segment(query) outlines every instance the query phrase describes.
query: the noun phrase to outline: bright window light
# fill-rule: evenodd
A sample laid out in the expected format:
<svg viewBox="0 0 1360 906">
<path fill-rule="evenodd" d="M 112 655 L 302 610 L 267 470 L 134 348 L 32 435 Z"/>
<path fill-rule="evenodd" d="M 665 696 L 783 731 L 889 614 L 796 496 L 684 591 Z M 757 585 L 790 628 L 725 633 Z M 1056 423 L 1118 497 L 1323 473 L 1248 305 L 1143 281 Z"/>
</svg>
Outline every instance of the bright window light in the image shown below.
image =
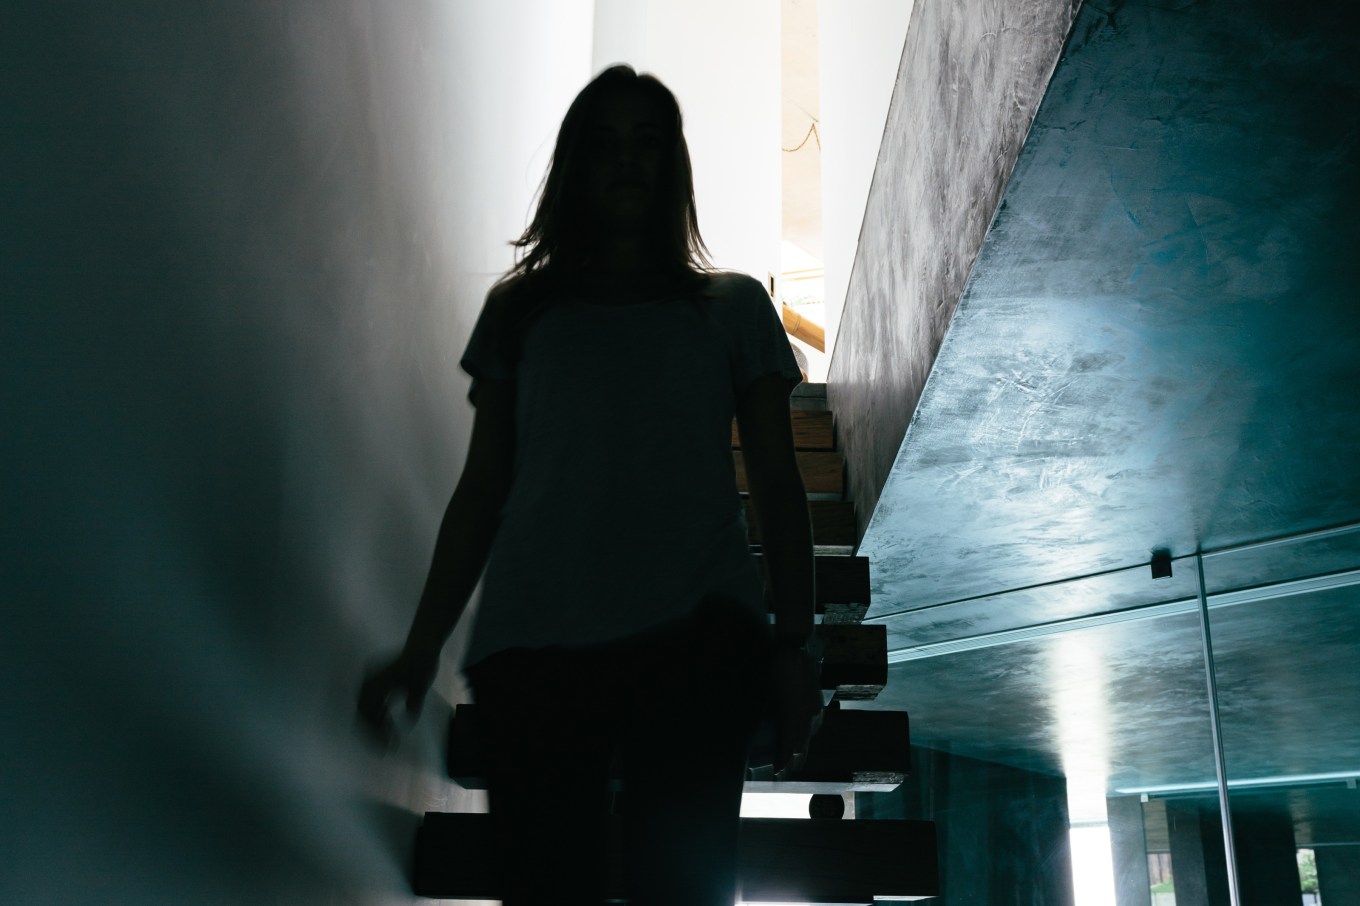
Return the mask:
<svg viewBox="0 0 1360 906">
<path fill-rule="evenodd" d="M 1073 826 L 1069 830 L 1074 892 L 1076 906 L 1116 906 L 1111 848 L 1108 825 L 1103 824 Z"/>
<path fill-rule="evenodd" d="M 744 793 L 741 800 L 740 816 L 746 818 L 808 818 L 810 794 L 786 793 Z"/>
</svg>

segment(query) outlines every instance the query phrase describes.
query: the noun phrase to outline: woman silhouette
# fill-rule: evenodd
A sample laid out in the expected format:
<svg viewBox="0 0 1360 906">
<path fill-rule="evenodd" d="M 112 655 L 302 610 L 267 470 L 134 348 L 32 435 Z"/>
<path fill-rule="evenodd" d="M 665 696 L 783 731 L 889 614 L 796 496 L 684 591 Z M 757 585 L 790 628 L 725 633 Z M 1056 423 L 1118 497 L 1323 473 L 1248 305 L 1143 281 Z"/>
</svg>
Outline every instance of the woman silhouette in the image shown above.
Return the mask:
<svg viewBox="0 0 1360 906">
<path fill-rule="evenodd" d="M 813 560 L 806 498 L 794 455 L 787 397 L 801 376 L 763 284 L 748 276 L 712 269 L 698 231 L 688 153 L 676 98 L 657 79 L 621 64 L 601 72 L 573 101 L 562 124 L 534 219 L 518 241 L 521 261 L 492 288 L 462 359 L 476 415 L 467 461 L 439 531 L 430 572 L 404 650 L 363 684 L 359 710 L 373 730 L 390 737 L 389 701 L 400 695 L 416 714 L 437 670 L 439 653 L 481 576 L 483 593 L 464 666 L 488 734 L 490 799 L 509 905 L 599 903 L 604 895 L 606 823 L 612 803 L 623 824 L 623 881 L 634 905 L 730 906 L 734 902 L 739 804 L 750 739 L 762 716 L 775 723 L 778 771 L 803 752 L 821 704 L 809 642 L 813 626 Z M 769 570 L 772 628 L 734 479 L 729 426 L 735 416 Z M 610 798 L 610 776 L 622 777 L 622 797 Z"/>
</svg>

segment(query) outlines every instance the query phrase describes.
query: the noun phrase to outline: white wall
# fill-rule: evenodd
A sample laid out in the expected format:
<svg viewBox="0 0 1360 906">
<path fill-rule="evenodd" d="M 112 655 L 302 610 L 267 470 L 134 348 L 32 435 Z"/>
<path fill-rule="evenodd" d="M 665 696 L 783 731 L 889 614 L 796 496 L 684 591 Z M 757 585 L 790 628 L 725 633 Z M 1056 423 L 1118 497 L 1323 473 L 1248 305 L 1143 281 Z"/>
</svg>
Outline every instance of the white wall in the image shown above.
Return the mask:
<svg viewBox="0 0 1360 906">
<path fill-rule="evenodd" d="M 821 108 L 823 231 L 826 301 L 826 350 L 832 354 L 873 174 L 914 0 L 823 0 L 819 5 L 819 41 L 821 57 Z"/>
<path fill-rule="evenodd" d="M 779 274 L 780 202 L 780 14 L 778 0 L 729 3 L 719 0 L 595 0 L 593 71 L 619 61 L 656 74 L 678 95 L 684 115 L 694 166 L 701 229 L 719 265 L 743 270 L 763 279 L 767 273 Z M 828 353 L 832 348 L 914 0 L 824 0 L 819 6 L 823 237 L 825 256 Z"/>
<path fill-rule="evenodd" d="M 463 694 L 454 664 L 447 663 L 419 731 L 391 758 L 367 749 L 354 724 L 354 696 L 365 661 L 400 644 L 416 602 L 443 507 L 460 470 L 472 418 L 457 360 L 490 279 L 506 266 L 563 112 L 591 71 L 590 0 L 370 3 L 363 0 L 128 1 L 115 6 L 52 2 L 7 10 L 0 98 L 5 124 L 24 140 L 0 145 L 1 247 L 5 250 L 0 360 L 1 551 L 0 606 L 0 902 L 34 904 L 409 903 L 408 855 L 419 812 L 476 805 L 440 776 L 448 702 Z"/>
<path fill-rule="evenodd" d="M 640 72 L 652 72 L 675 93 L 680 103 L 693 166 L 700 228 L 718 266 L 743 271 L 763 280 L 780 272 L 780 20 L 777 0 L 595 0 L 595 23 L 592 65 L 596 72 L 616 62 L 627 62 Z"/>
</svg>

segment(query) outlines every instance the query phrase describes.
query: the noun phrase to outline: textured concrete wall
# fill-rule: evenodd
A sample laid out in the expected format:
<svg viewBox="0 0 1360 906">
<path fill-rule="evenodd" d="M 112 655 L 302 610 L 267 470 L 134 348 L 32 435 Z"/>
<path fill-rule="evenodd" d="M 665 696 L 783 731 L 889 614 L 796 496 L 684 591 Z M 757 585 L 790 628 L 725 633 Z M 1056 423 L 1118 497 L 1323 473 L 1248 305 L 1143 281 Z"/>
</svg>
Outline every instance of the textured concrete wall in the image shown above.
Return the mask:
<svg viewBox="0 0 1360 906">
<path fill-rule="evenodd" d="M 542 167 L 531 164 L 589 71 L 590 2 L 448 4 L 440 2 L 131 0 L 116 4 L 6 4 L 0 25 L 0 471 L 0 902 L 7 904 L 389 904 L 413 902 L 407 875 L 414 830 L 422 810 L 477 806 L 441 775 L 444 720 L 462 685 L 446 667 L 421 724 L 392 758 L 373 750 L 355 729 L 354 698 L 365 662 L 400 645 L 418 597 L 440 515 L 457 478 L 472 421 L 456 360 L 495 271 L 505 267 Z"/>
<path fill-rule="evenodd" d="M 828 379 L 828 398 L 836 417 L 862 533 L 892 465 L 979 248 L 1066 37 L 1078 4 L 1072 0 L 918 0 L 913 12 L 866 210 Z"/>
<path fill-rule="evenodd" d="M 1320 896 L 1324 903 L 1360 903 L 1360 844 L 1318 846 L 1315 851 Z"/>
<path fill-rule="evenodd" d="M 820 118 L 822 198 L 822 256 L 824 264 L 826 350 L 832 352 L 857 248 L 858 240 L 913 6 L 912 0 L 857 0 L 853 3 L 821 2 L 817 4 L 820 64 Z"/>
<path fill-rule="evenodd" d="M 1145 827 L 1143 804 L 1139 796 L 1116 796 L 1107 798 L 1107 812 L 1116 906 L 1151 906 L 1148 845 Z"/>
<path fill-rule="evenodd" d="M 922 746 L 911 747 L 912 772 L 896 792 L 856 794 L 856 819 L 922 819 L 935 822 L 940 862 L 940 896 L 931 902 L 941 906 L 965 906 L 1003 904 L 1031 906 L 1074 906 L 1074 897 L 1066 779 Z"/>
<path fill-rule="evenodd" d="M 1222 820 L 1217 801 L 1209 798 L 1168 800 L 1166 809 L 1170 839 L 1170 847 L 1176 902 L 1179 906 L 1229 906 L 1231 898 L 1227 869 Z"/>
<path fill-rule="evenodd" d="M 1360 182 L 1355 126 L 1360 69 L 1354 66 L 1356 6 L 1339 0 L 1307 6 L 1295 17 L 1270 0 L 1171 7 L 1155 2 L 1083 7 L 1011 177 L 860 548 L 875 560 L 875 606 L 899 610 L 1146 563 L 1158 546 L 1179 555 L 1360 520 L 1360 473 L 1352 466 L 1360 443 L 1360 318 L 1356 318 L 1360 224 L 1349 204 Z M 1286 565 L 1250 556 L 1212 563 L 1208 580 L 1260 584 Z M 1353 566 L 1350 554 L 1309 563 L 1318 554 L 1310 545 L 1291 567 L 1294 575 Z M 1017 622 L 1039 611 L 1001 607 L 993 611 Z"/>
</svg>

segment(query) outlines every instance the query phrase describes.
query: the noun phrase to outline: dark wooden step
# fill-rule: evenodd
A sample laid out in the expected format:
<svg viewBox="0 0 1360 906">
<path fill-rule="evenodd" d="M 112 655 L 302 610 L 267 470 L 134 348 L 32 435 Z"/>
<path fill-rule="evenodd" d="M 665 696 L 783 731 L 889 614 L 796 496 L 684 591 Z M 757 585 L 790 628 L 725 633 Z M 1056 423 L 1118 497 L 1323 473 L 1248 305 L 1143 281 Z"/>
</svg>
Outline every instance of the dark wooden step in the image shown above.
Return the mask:
<svg viewBox="0 0 1360 906">
<path fill-rule="evenodd" d="M 935 828 L 932 822 L 892 820 L 819 820 L 743 818 L 740 825 L 738 875 L 744 902 L 871 903 L 877 898 L 933 897 L 939 894 L 938 859 Z M 426 813 L 416 839 L 413 889 L 419 897 L 500 900 L 502 892 L 496 870 L 495 845 L 489 816 L 483 813 Z M 623 890 L 609 890 L 610 897 L 622 897 Z"/>
<path fill-rule="evenodd" d="M 817 613 L 824 615 L 828 622 L 860 622 L 870 603 L 870 578 L 869 559 L 865 557 L 823 555 L 815 557 L 815 602 Z M 755 553 L 761 572 L 768 582 L 767 565 L 763 554 Z"/>
<path fill-rule="evenodd" d="M 828 451 L 834 449 L 834 430 L 832 413 L 828 411 L 817 411 L 794 408 L 790 410 L 795 448 L 799 450 L 818 451 Z M 740 447 L 739 431 L 735 419 L 732 424 L 732 445 L 735 449 Z"/>
<path fill-rule="evenodd" d="M 808 503 L 814 546 L 854 547 L 857 532 L 853 503 L 846 501 L 821 501 L 813 500 Z M 749 542 L 758 545 L 761 539 L 760 528 L 749 498 L 745 498 Z"/>
<path fill-rule="evenodd" d="M 816 626 L 816 634 L 823 647 L 821 685 L 823 689 L 833 689 L 838 700 L 870 700 L 876 698 L 886 684 L 888 671 L 887 652 L 887 626 L 883 624 L 867 625 L 822 623 Z"/>
<path fill-rule="evenodd" d="M 874 699 L 887 683 L 887 626 L 883 625 L 823 624 L 815 626 L 816 636 L 822 647 L 821 688 L 833 691 L 837 701 Z M 450 731 L 448 755 L 450 775 L 469 788 L 479 788 L 477 778 L 482 777 L 480 735 L 475 718 L 470 717 L 461 725 L 456 718 Z M 470 705 L 458 705 L 455 715 L 473 715 Z"/>
<path fill-rule="evenodd" d="M 759 746 L 754 746 L 745 786 L 745 792 L 811 793 L 816 794 L 851 792 L 890 792 L 898 787 L 910 771 L 910 735 L 908 714 L 904 711 L 850 710 L 834 702 L 823 713 L 821 727 L 811 742 L 802 767 L 786 770 L 777 781 L 770 765 L 758 763 L 770 760 Z"/>
<path fill-rule="evenodd" d="M 841 495 L 844 491 L 844 458 L 842 453 L 831 451 L 798 451 L 796 455 L 799 471 L 803 481 L 805 491 L 810 494 L 816 493 Z M 733 453 L 738 491 L 745 492 L 749 490 L 747 482 L 743 453 L 738 450 Z"/>
<path fill-rule="evenodd" d="M 827 397 L 827 385 L 823 382 L 803 382 L 792 389 L 789 401 L 791 410 L 814 410 L 823 411 L 828 408 Z"/>
<path fill-rule="evenodd" d="M 739 877 L 743 902 L 872 903 L 876 900 L 939 896 L 939 882 L 935 828 L 933 822 L 893 820 L 844 820 L 742 819 L 740 842 Z"/>
<path fill-rule="evenodd" d="M 910 741 L 909 720 L 906 712 L 842 709 L 836 701 L 824 711 L 821 728 L 812 740 L 803 766 L 788 770 L 776 781 L 769 763 L 774 740 L 759 740 L 754 744 L 745 787 L 748 792 L 781 792 L 835 794 L 846 792 L 888 792 L 898 787 L 910 769 Z M 485 789 L 487 765 L 479 707 L 472 703 L 457 704 L 447 738 L 447 768 L 449 776 L 466 789 Z"/>
</svg>

